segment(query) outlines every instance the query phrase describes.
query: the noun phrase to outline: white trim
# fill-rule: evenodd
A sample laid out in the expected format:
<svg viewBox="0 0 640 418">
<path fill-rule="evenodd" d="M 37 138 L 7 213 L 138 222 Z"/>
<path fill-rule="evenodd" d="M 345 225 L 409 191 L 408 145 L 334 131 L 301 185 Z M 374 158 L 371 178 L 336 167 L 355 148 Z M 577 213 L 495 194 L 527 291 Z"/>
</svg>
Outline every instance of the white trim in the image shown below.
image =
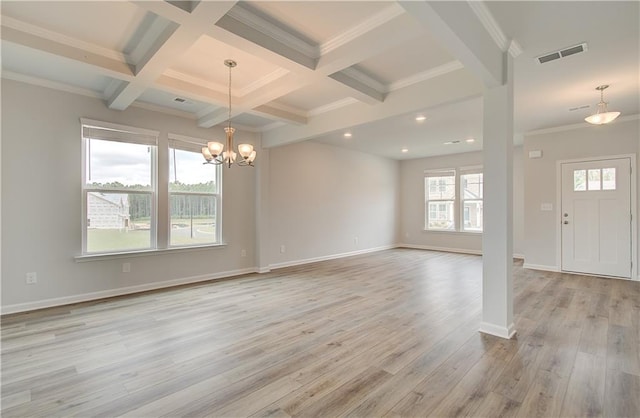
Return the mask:
<svg viewBox="0 0 640 418">
<path fill-rule="evenodd" d="M 1 73 L 2 78 L 28 84 L 70 93 L 98 99 L 105 99 L 103 93 L 80 87 L 73 86 L 63 83 L 49 80 L 38 77 L 23 74 L 3 69 Z"/>
<path fill-rule="evenodd" d="M 512 339 L 516 333 L 515 326 L 513 322 L 507 327 L 497 325 L 485 322 L 481 322 L 479 332 L 492 335 L 506 339 Z"/>
<path fill-rule="evenodd" d="M 549 128 L 541 129 L 525 132 L 524 135 L 527 136 L 541 135 L 550 133 L 554 133 L 567 131 L 584 128 L 598 129 L 598 127 L 587 123 L 583 121 L 583 122 L 575 124 L 565 125 Z M 629 121 L 636 120 L 640 120 L 640 114 L 633 114 L 631 115 L 627 115 L 621 116 L 616 119 L 608 125 Z"/>
<path fill-rule="evenodd" d="M 505 52 L 508 51 L 514 58 L 522 53 L 522 48 L 513 40 L 509 41 L 498 23 L 487 7 L 484 1 L 474 0 L 468 1 L 469 5 L 487 32 L 501 51 Z"/>
<path fill-rule="evenodd" d="M 560 272 L 560 268 L 558 266 L 544 265 L 525 263 L 527 262 L 523 263 L 523 268 L 536 270 L 547 271 L 556 272 Z"/>
<path fill-rule="evenodd" d="M 324 55 L 340 47 L 349 43 L 368 32 L 380 26 L 405 13 L 404 9 L 396 3 L 392 3 L 392 5 L 384 9 L 360 23 L 352 27 L 346 31 L 330 39 L 319 46 L 319 50 L 320 56 Z"/>
<path fill-rule="evenodd" d="M 283 68 L 278 68 L 270 73 L 258 79 L 235 91 L 239 99 L 250 93 L 275 81 L 289 74 L 289 71 Z"/>
<path fill-rule="evenodd" d="M 397 245 L 385 245 L 387 246 L 376 247 L 367 249 L 348 252 L 306 259 L 296 260 L 272 264 L 268 265 L 270 270 L 276 269 L 318 262 L 348 257 L 358 255 L 381 251 L 396 248 L 399 246 Z"/>
<path fill-rule="evenodd" d="M 514 253 L 513 256 L 514 259 L 517 259 L 524 260 L 525 257 L 524 254 L 518 253 Z"/>
<path fill-rule="evenodd" d="M 80 120 L 82 125 L 85 125 L 89 127 L 94 127 L 102 129 L 112 130 L 120 132 L 131 133 L 145 135 L 154 136 L 158 137 L 160 133 L 159 131 L 125 125 L 102 121 L 95 120 L 87 118 L 81 117 Z"/>
<path fill-rule="evenodd" d="M 418 83 L 464 68 L 463 64 L 456 60 L 436 67 L 420 73 L 396 81 L 388 85 L 384 92 L 389 93 Z"/>
<path fill-rule="evenodd" d="M 427 245 L 421 245 L 401 243 L 402 244 L 398 244 L 398 247 L 403 248 L 417 249 L 433 251 L 446 252 L 466 254 L 473 255 L 482 255 L 482 251 L 480 250 L 457 248 L 442 247 Z"/>
<path fill-rule="evenodd" d="M 307 114 L 309 117 L 314 116 L 341 108 L 359 102 L 356 98 L 349 97 L 324 105 L 315 108 L 308 111 Z"/>
<path fill-rule="evenodd" d="M 316 59 L 320 57 L 319 47 L 315 45 L 310 44 L 257 15 L 239 5 L 230 9 L 227 15 L 261 33 L 266 36 L 291 48 L 310 58 Z"/>
<path fill-rule="evenodd" d="M 52 307 L 78 303 L 130 294 L 194 283 L 203 282 L 231 277 L 253 273 L 257 272 L 256 268 L 246 268 L 217 273 L 194 276 L 165 281 L 125 287 L 70 296 L 56 298 L 46 299 L 38 301 L 2 306 L 1 311 L 2 315 Z"/>
</svg>

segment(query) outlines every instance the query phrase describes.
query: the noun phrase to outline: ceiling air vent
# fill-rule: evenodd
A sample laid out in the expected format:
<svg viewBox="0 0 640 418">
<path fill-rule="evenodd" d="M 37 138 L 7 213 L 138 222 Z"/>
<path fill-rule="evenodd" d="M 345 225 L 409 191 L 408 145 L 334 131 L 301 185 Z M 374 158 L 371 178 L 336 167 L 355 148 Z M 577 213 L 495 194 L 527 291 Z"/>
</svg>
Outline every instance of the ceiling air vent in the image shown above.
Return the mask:
<svg viewBox="0 0 640 418">
<path fill-rule="evenodd" d="M 180 97 L 176 97 L 175 99 L 174 97 L 174 101 L 179 103 L 183 103 L 187 102 L 187 100 L 183 98 Z"/>
<path fill-rule="evenodd" d="M 577 45 L 566 48 L 559 51 L 556 51 L 537 57 L 536 60 L 539 64 L 542 64 L 572 55 L 579 53 L 586 52 L 587 50 L 587 46 L 586 42 L 581 44 Z"/>
</svg>

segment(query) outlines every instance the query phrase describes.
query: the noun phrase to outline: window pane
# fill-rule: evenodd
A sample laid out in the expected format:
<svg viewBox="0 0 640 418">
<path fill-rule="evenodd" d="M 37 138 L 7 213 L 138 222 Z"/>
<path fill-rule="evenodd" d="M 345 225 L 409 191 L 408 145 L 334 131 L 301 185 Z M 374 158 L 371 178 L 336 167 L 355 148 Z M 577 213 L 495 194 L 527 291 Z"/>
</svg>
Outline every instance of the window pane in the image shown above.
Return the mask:
<svg viewBox="0 0 640 418">
<path fill-rule="evenodd" d="M 170 196 L 171 210 L 171 218 L 170 245 L 175 246 L 188 245 L 209 244 L 217 242 L 216 217 L 216 196 L 211 196 L 174 194 Z"/>
<path fill-rule="evenodd" d="M 152 183 L 152 147 L 147 145 L 92 139 L 87 139 L 87 158 L 86 177 L 87 185 L 94 187 L 109 187 L 114 188 L 125 187 L 129 188 L 137 186 L 141 188 L 150 188 Z"/>
<path fill-rule="evenodd" d="M 151 248 L 151 219 L 152 207 L 151 194 L 137 193 L 111 193 L 89 192 L 87 196 L 87 252 L 113 252 L 125 250 L 146 249 Z"/>
<path fill-rule="evenodd" d="M 181 191 L 204 192 L 215 193 L 217 189 L 215 183 L 217 170 L 215 166 L 203 164 L 203 156 L 199 153 L 193 152 L 170 148 L 170 166 L 169 191 Z"/>
<path fill-rule="evenodd" d="M 479 200 L 474 201 L 468 200 L 464 202 L 464 215 L 463 230 L 466 231 L 481 232 L 483 229 L 483 201 Z"/>
<path fill-rule="evenodd" d="M 601 173 L 600 169 L 589 169 L 588 172 L 588 190 L 599 190 L 601 189 L 600 180 L 600 173 Z"/>
<path fill-rule="evenodd" d="M 602 168 L 602 190 L 616 190 L 616 168 Z"/>
<path fill-rule="evenodd" d="M 585 191 L 586 189 L 586 170 L 574 170 L 574 191 Z"/>
<path fill-rule="evenodd" d="M 427 177 L 428 187 L 428 191 L 429 189 L 427 200 L 455 199 L 455 176 L 441 176 L 439 177 Z"/>
<path fill-rule="evenodd" d="M 427 222 L 427 229 L 451 230 L 455 230 L 454 221 L 454 201 L 447 201 L 445 202 L 429 202 L 429 218 Z"/>
<path fill-rule="evenodd" d="M 478 173 L 476 174 L 467 174 L 461 176 L 461 183 L 462 187 L 463 199 L 483 199 L 483 173 Z"/>
</svg>

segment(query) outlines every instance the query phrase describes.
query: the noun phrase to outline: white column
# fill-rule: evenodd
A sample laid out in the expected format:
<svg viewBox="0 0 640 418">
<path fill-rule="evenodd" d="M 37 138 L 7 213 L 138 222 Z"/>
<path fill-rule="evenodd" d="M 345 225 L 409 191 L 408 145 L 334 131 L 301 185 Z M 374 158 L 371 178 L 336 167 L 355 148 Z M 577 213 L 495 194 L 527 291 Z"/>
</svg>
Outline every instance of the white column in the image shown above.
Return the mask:
<svg viewBox="0 0 640 418">
<path fill-rule="evenodd" d="M 483 258 L 483 300 L 481 332 L 505 338 L 511 338 L 515 333 L 513 321 L 513 277 L 512 273 L 513 261 L 513 207 L 513 84 L 512 59 L 509 53 L 504 53 L 505 79 L 503 85 L 485 90 L 484 94 L 483 141 L 484 204 Z"/>
<path fill-rule="evenodd" d="M 264 273 L 270 271 L 269 262 L 268 242 L 269 232 L 269 204 L 268 200 L 269 192 L 269 175 L 270 169 L 269 150 L 265 148 L 259 147 L 256 162 L 256 229 L 255 262 L 259 272 Z"/>
</svg>

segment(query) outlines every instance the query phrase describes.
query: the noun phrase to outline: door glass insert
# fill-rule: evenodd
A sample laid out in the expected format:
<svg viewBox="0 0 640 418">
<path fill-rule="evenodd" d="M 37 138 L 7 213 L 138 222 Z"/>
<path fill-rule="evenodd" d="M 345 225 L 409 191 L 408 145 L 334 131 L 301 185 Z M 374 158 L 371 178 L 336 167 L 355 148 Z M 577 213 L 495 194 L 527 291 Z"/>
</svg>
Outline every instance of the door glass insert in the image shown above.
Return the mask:
<svg viewBox="0 0 640 418">
<path fill-rule="evenodd" d="M 601 170 L 599 169 L 589 169 L 588 172 L 588 190 L 601 190 L 601 182 L 600 184 L 601 176 Z"/>
<path fill-rule="evenodd" d="M 574 191 L 585 191 L 586 189 L 586 170 L 574 170 L 573 175 L 574 173 Z"/>
<path fill-rule="evenodd" d="M 616 190 L 616 168 L 602 168 L 602 190 Z"/>
</svg>

